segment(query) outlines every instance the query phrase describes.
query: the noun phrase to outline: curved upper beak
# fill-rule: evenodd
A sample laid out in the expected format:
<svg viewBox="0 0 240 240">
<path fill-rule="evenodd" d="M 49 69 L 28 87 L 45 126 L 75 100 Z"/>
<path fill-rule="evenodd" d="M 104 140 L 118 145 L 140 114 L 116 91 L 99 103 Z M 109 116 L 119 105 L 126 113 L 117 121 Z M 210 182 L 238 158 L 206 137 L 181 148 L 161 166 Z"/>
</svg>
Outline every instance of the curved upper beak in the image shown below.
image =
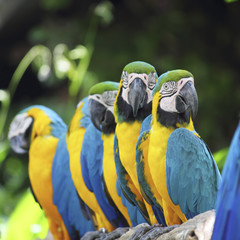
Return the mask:
<svg viewBox="0 0 240 240">
<path fill-rule="evenodd" d="M 9 139 L 10 140 L 10 144 L 11 148 L 15 151 L 14 152 L 21 154 L 25 153 L 29 150 L 30 142 L 26 138 L 24 134 L 20 134 L 20 135 L 15 136 Z"/>
<path fill-rule="evenodd" d="M 146 86 L 140 78 L 135 78 L 129 87 L 128 99 L 129 103 L 132 107 L 133 111 L 133 116 L 136 117 L 139 109 L 142 108 L 147 100 Z"/>
<path fill-rule="evenodd" d="M 198 98 L 196 90 L 192 81 L 189 81 L 185 83 L 185 84 L 179 92 L 178 96 L 176 98 L 176 109 L 181 113 L 187 111 L 189 111 L 191 114 L 193 118 L 195 118 L 197 113 L 198 107 Z"/>
<path fill-rule="evenodd" d="M 89 99 L 89 111 L 91 120 L 95 127 L 100 131 L 106 133 L 110 133 L 112 130 L 113 125 L 114 125 L 114 129 L 113 130 L 115 129 L 115 121 L 113 113 L 109 110 L 108 110 L 106 106 L 105 106 L 99 102 L 93 99 Z"/>
<path fill-rule="evenodd" d="M 30 117 L 26 117 L 20 114 L 21 115 L 17 115 L 10 125 L 10 127 L 8 135 L 8 140 L 9 138 L 11 148 L 17 153 L 21 153 L 19 154 L 25 153 L 29 150 L 31 138 L 32 127 L 33 123 L 33 119 Z"/>
</svg>

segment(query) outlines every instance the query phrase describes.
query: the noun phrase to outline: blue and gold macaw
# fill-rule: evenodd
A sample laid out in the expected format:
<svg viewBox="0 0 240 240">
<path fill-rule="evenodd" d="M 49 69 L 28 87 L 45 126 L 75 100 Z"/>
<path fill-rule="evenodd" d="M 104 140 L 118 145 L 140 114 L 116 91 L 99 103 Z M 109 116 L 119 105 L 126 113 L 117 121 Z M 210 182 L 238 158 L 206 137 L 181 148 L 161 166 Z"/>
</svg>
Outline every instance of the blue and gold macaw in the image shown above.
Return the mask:
<svg viewBox="0 0 240 240">
<path fill-rule="evenodd" d="M 192 118 L 196 116 L 198 105 L 198 99 L 194 84 L 194 80 L 193 76 L 190 72 L 183 70 L 174 70 L 165 73 L 160 76 L 156 85 L 153 91 L 152 114 L 147 118 L 143 124 L 144 128 L 138 140 L 136 159 L 137 163 L 138 179 L 147 200 L 161 210 L 162 207 L 167 225 L 179 224 L 196 215 L 203 212 L 214 208 L 217 193 L 221 180 L 220 173 L 209 149 L 194 129 Z"/>
<path fill-rule="evenodd" d="M 67 131 L 66 141 L 67 143 L 67 148 L 69 153 L 70 165 L 70 169 L 72 177 L 73 182 L 78 193 L 80 197 L 88 207 L 90 209 L 94 223 L 98 229 L 105 228 L 109 232 L 113 230 L 114 228 L 108 220 L 101 209 L 93 192 L 90 191 L 84 181 L 80 157 L 82 149 L 82 143 L 84 135 L 88 126 L 91 122 L 88 109 L 88 98 L 86 97 L 79 103 Z"/>
<path fill-rule="evenodd" d="M 143 120 L 151 113 L 152 105 L 152 91 L 157 81 L 157 73 L 154 67 L 147 63 L 138 61 L 130 63 L 124 67 L 121 78 L 118 94 L 114 106 L 114 110 L 115 120 L 117 124 L 116 127 L 116 134 L 114 142 L 115 160 L 118 179 L 123 192 L 130 202 L 137 206 L 147 221 L 152 224 L 157 223 L 156 219 L 151 206 L 144 199 L 141 193 L 137 177 L 136 163 L 135 158 L 135 150 L 137 141 Z"/>
<path fill-rule="evenodd" d="M 129 226 L 130 221 L 126 207 L 122 204 L 120 196 L 118 196 L 116 188 L 116 174 L 114 162 L 113 146 L 113 142 L 115 126 L 115 122 L 113 112 L 113 107 L 119 84 L 114 82 L 106 81 L 108 82 L 102 82 L 93 86 L 90 90 L 89 94 L 89 111 L 92 122 L 87 128 L 84 136 L 81 154 L 81 163 L 83 175 L 83 178 L 89 190 L 94 193 L 101 208 L 107 218 L 115 228 Z M 115 203 L 117 200 L 118 208 Z"/>
<path fill-rule="evenodd" d="M 25 109 L 18 114 L 11 123 L 8 137 L 13 150 L 18 153 L 29 153 L 29 176 L 32 190 L 36 200 L 42 208 L 45 214 L 49 224 L 49 228 L 55 239 L 70 239 L 70 237 L 66 227 L 56 205 L 54 205 L 53 200 L 52 173 L 52 164 L 59 139 L 64 132 L 66 132 L 67 128 L 65 124 L 59 116 L 53 111 L 43 106 L 36 105 Z"/>
<path fill-rule="evenodd" d="M 99 168 L 99 171 L 102 175 L 103 183 L 105 186 L 105 192 L 108 197 L 108 193 L 109 194 L 114 203 L 119 210 L 127 221 L 129 226 L 135 226 L 145 221 L 138 209 L 127 201 L 122 192 L 117 178 L 116 168 L 114 158 L 114 148 L 113 148 L 115 129 L 116 125 L 113 113 L 113 107 L 116 96 L 118 91 L 119 85 L 118 83 L 110 82 L 103 82 L 94 86 L 90 89 L 89 102 L 89 110 L 92 121 L 94 125 L 101 133 L 101 140 L 99 139 L 100 144 L 102 142 L 102 147 L 103 152 L 102 159 L 102 163 Z M 85 180 L 88 181 L 89 176 L 85 176 Z M 99 132 L 96 129 L 95 132 Z M 107 205 L 106 210 L 107 212 Z"/>
<path fill-rule="evenodd" d="M 240 121 L 231 142 L 231 143 L 224 168 L 223 169 L 222 179 L 222 183 L 218 193 L 215 207 L 216 209 L 216 215 L 212 237 L 211 240 L 235 240 L 240 239 L 240 231 L 239 227 L 240 223 L 240 208 L 239 204 L 240 200 L 240 187 L 239 183 L 240 175 Z"/>
</svg>

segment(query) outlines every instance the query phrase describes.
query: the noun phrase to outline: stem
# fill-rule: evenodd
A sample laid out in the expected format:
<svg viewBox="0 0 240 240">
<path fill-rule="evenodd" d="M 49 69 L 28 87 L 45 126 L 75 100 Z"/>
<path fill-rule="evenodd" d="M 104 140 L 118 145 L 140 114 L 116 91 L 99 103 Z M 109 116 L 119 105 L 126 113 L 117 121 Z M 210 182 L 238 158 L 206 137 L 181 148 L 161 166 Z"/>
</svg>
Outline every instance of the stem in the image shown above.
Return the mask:
<svg viewBox="0 0 240 240">
<path fill-rule="evenodd" d="M 40 55 L 40 56 L 47 52 L 51 51 L 46 47 L 42 45 L 38 45 L 33 47 L 32 47 L 23 58 L 16 69 L 10 81 L 9 88 L 8 86 L 9 99 L 2 103 L 1 115 L 0 120 L 0 135 L 1 137 L 6 123 L 6 121 L 11 103 L 17 87 L 22 77 L 26 70 L 36 57 Z"/>
<path fill-rule="evenodd" d="M 75 71 L 75 73 L 69 88 L 69 93 L 72 97 L 76 97 L 78 93 L 82 83 L 85 75 L 88 69 L 92 56 L 94 49 L 94 42 L 97 31 L 98 21 L 99 18 L 94 15 L 93 14 L 86 36 L 85 41 L 85 45 L 88 51 L 85 57 L 81 59 Z"/>
</svg>

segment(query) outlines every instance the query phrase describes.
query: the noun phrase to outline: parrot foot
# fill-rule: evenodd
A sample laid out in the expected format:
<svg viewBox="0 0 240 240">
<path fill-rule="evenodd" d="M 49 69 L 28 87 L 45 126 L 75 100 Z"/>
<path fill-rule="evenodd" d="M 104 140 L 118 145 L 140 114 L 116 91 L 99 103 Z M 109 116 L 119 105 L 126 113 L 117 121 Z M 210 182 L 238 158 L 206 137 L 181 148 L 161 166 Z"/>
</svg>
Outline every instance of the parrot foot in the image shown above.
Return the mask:
<svg viewBox="0 0 240 240">
<path fill-rule="evenodd" d="M 128 231 L 129 231 L 129 227 L 120 227 L 111 232 L 107 234 L 108 235 L 104 237 L 104 240 L 112 240 L 120 238 L 122 235 Z"/>
<path fill-rule="evenodd" d="M 138 228 L 134 234 L 133 234 L 129 240 L 148 240 L 155 239 L 161 235 L 170 231 L 179 226 L 177 225 L 176 225 L 165 227 L 163 225 L 155 224 L 156 225 L 148 226 L 144 226 L 140 228 Z"/>
<path fill-rule="evenodd" d="M 84 236 L 80 239 L 83 240 L 88 240 L 105 239 L 105 238 L 108 234 L 107 230 L 104 228 L 102 228 L 98 231 L 90 231 L 84 234 Z"/>
</svg>

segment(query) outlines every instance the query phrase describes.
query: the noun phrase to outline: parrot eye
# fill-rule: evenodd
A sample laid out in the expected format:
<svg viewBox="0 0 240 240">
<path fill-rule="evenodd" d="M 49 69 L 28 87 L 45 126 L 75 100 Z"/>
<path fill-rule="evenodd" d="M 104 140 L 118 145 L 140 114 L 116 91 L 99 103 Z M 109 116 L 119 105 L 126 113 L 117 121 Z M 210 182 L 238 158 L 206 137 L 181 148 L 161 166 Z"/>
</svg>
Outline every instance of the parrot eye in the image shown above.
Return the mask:
<svg viewBox="0 0 240 240">
<path fill-rule="evenodd" d="M 168 96 L 172 95 L 177 92 L 177 85 L 175 81 L 171 81 L 163 83 L 162 87 L 161 88 L 160 92 L 162 96 Z"/>
<path fill-rule="evenodd" d="M 101 97 L 100 96 L 96 94 L 96 97 L 99 101 Z"/>
<path fill-rule="evenodd" d="M 122 79 L 123 83 L 122 81 L 123 87 L 123 88 L 127 88 L 128 84 L 128 75 L 126 71 L 125 70 L 122 74 Z"/>
<path fill-rule="evenodd" d="M 148 88 L 151 90 L 155 87 L 156 83 L 156 76 L 154 72 L 151 72 L 148 76 Z"/>
</svg>

